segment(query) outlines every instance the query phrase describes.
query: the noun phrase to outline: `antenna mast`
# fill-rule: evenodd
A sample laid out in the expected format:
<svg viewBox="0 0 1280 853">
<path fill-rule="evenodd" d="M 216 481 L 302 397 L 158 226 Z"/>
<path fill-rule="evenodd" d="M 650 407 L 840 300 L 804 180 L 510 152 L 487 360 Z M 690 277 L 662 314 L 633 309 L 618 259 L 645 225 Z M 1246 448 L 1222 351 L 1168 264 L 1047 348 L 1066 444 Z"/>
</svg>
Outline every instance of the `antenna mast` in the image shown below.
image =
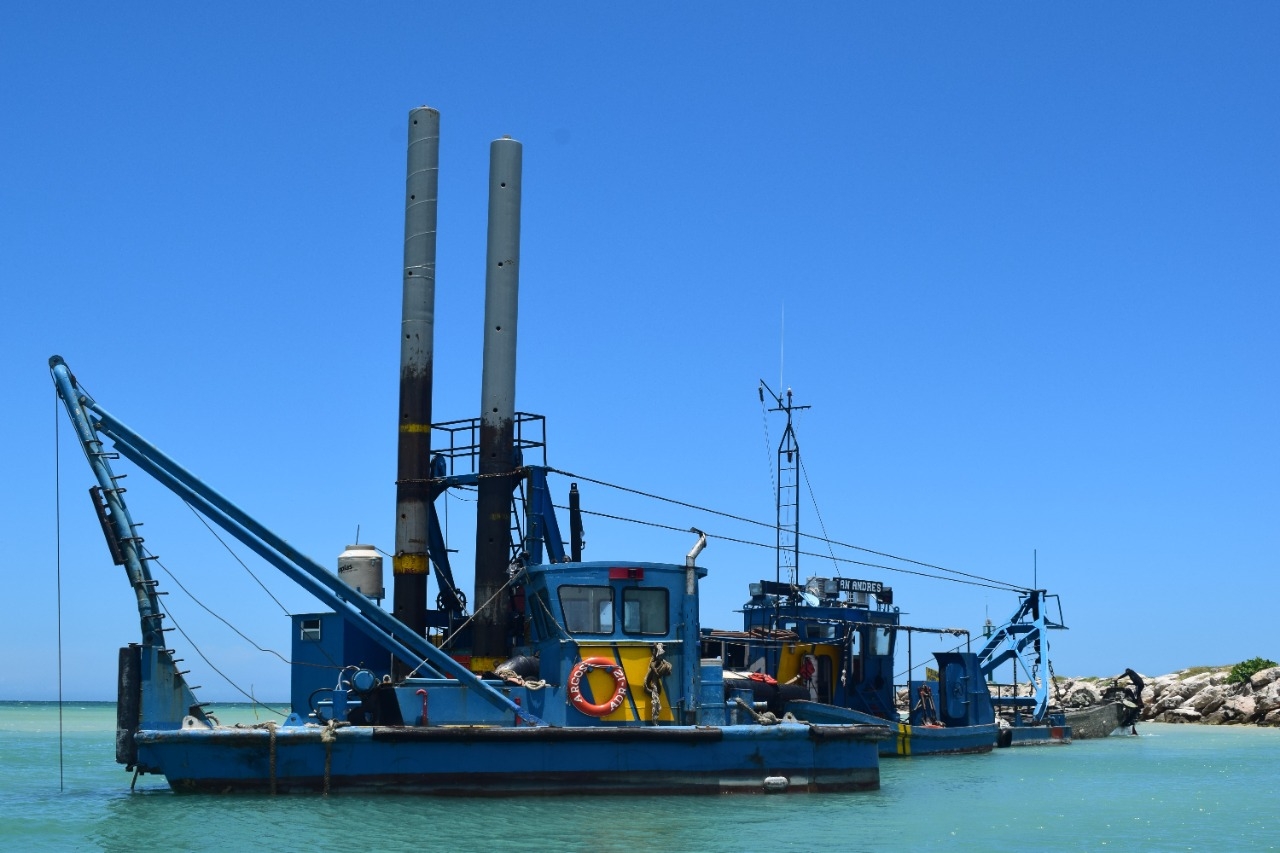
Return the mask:
<svg viewBox="0 0 1280 853">
<path fill-rule="evenodd" d="M 761 379 L 759 390 L 760 400 L 764 402 L 766 392 L 774 407 L 768 411 L 785 412 L 787 420 L 786 427 L 778 447 L 778 483 L 776 495 L 776 565 L 775 582 L 781 582 L 784 566 L 790 583 L 798 586 L 799 532 L 799 498 L 800 448 L 794 432 L 792 413 L 811 407 L 793 405 L 791 388 L 786 389 L 785 400 Z"/>
</svg>

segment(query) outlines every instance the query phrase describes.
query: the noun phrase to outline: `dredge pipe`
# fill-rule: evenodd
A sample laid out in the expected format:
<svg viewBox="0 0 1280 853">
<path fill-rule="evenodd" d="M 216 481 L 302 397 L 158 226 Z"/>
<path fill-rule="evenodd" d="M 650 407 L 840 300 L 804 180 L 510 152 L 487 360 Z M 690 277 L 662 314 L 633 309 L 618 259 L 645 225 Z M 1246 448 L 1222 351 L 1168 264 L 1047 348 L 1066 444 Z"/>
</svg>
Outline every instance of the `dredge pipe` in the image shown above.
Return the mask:
<svg viewBox="0 0 1280 853">
<path fill-rule="evenodd" d="M 513 452 L 519 271 L 522 147 L 518 141 L 505 137 L 491 142 L 481 403 L 479 479 L 477 501 L 475 588 L 472 651 L 472 669 L 490 669 L 508 656 L 507 641 L 509 608 L 507 598 L 498 594 L 506 584 L 511 560 L 511 495 L 515 485 Z"/>
<path fill-rule="evenodd" d="M 410 111 L 408 134 L 399 402 L 393 602 L 394 615 L 420 637 L 425 635 L 427 620 L 428 540 L 430 499 L 430 433 L 432 396 L 439 134 L 439 111 L 425 106 Z M 397 676 L 404 677 L 413 663 L 396 660 Z"/>
</svg>

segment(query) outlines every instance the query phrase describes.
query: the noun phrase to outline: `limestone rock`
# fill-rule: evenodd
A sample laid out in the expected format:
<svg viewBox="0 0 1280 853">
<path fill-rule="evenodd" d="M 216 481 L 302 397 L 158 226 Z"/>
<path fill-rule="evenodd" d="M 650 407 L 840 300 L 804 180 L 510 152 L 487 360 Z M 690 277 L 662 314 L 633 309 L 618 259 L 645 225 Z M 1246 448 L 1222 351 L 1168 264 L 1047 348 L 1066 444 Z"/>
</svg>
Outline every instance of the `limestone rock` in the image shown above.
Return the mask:
<svg viewBox="0 0 1280 853">
<path fill-rule="evenodd" d="M 1152 717 L 1156 716 L 1164 712 L 1172 710 L 1181 706 L 1185 700 L 1183 696 L 1176 693 L 1166 695 L 1157 702 L 1152 705 L 1148 706 Z"/>
<path fill-rule="evenodd" d="M 1225 690 L 1220 686 L 1206 686 L 1185 701 L 1182 706 L 1193 709 L 1203 715 L 1209 715 L 1221 708 L 1227 699 Z"/>
<path fill-rule="evenodd" d="M 1280 680 L 1280 666 L 1276 666 L 1261 670 L 1253 675 L 1248 682 L 1254 691 L 1260 690 Z"/>
<path fill-rule="evenodd" d="M 1236 696 L 1227 698 L 1218 712 L 1227 715 L 1227 720 L 1231 722 L 1241 722 L 1248 721 L 1256 712 L 1256 703 L 1253 696 Z"/>
<path fill-rule="evenodd" d="M 1202 715 L 1193 709 L 1180 707 L 1161 713 L 1155 720 L 1156 722 L 1175 723 L 1200 722 Z"/>
<path fill-rule="evenodd" d="M 1064 691 L 1063 705 L 1069 708 L 1083 708 L 1100 703 L 1102 699 L 1102 693 L 1096 686 L 1088 682 L 1078 682 L 1068 691 Z"/>
<path fill-rule="evenodd" d="M 1208 673 L 1202 673 L 1198 675 L 1176 681 L 1167 685 L 1161 695 L 1161 701 L 1175 696 L 1185 700 L 1195 695 L 1202 689 L 1208 685 Z"/>
<path fill-rule="evenodd" d="M 1280 708 L 1280 681 L 1273 681 L 1260 689 L 1256 690 L 1252 696 L 1255 704 L 1255 715 L 1264 716 Z"/>
<path fill-rule="evenodd" d="M 1178 686 L 1187 695 L 1198 691 L 1211 683 L 1212 671 L 1206 671 L 1180 679 Z"/>
</svg>

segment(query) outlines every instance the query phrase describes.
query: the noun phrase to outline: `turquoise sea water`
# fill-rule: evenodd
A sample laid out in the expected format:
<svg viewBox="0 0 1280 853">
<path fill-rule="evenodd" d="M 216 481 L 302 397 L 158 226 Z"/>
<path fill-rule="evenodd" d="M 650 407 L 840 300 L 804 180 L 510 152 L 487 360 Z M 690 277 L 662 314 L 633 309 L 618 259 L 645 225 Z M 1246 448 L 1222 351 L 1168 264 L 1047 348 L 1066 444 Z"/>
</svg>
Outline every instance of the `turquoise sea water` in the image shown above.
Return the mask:
<svg viewBox="0 0 1280 853">
<path fill-rule="evenodd" d="M 999 750 L 989 755 L 884 760 L 881 791 L 855 794 L 747 796 L 476 799 L 368 796 L 266 797 L 174 796 L 155 777 L 142 777 L 131 795 L 129 774 L 113 760 L 114 703 L 70 703 L 63 710 L 63 787 L 59 790 L 58 707 L 53 703 L 0 703 L 0 850 L 508 850 L 625 851 L 922 850 L 1280 850 L 1280 729 L 1144 725 L 1140 736 L 1078 742 L 1070 746 Z M 217 708 L 224 722 L 254 719 L 251 707 Z"/>
</svg>

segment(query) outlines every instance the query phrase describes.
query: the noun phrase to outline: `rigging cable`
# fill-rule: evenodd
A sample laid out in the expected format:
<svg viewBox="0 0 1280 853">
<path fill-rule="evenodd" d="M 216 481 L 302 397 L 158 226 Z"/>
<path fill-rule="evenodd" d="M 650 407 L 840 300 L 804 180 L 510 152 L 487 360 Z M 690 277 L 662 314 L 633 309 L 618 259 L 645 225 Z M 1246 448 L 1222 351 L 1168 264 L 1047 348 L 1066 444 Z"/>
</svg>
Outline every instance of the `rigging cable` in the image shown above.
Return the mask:
<svg viewBox="0 0 1280 853">
<path fill-rule="evenodd" d="M 829 537 L 816 500 L 816 497 L 813 492 L 811 481 L 807 474 L 807 470 L 804 465 L 802 456 L 799 460 L 801 472 L 803 476 L 810 495 L 811 501 L 822 532 L 823 537 L 822 541 L 827 543 L 830 557 L 834 563 L 836 560 L 832 546 L 832 542 Z M 837 562 L 835 568 L 835 572 L 839 577 L 839 567 Z"/>
<path fill-rule="evenodd" d="M 54 399 L 55 443 L 55 540 L 56 563 L 57 657 L 58 701 L 59 731 L 58 737 L 59 749 L 59 790 L 64 792 L 63 699 L 62 646 L 61 562 L 60 491 L 60 445 L 59 396 L 55 387 Z"/>
<path fill-rule="evenodd" d="M 988 588 L 1004 592 L 1012 591 L 1007 587 L 993 585 L 1000 582 L 987 583 L 925 572 L 856 560 L 849 558 L 831 556 L 837 562 L 928 578 Z M 680 533 L 688 533 L 688 528 L 637 519 L 602 512 L 580 509 L 581 513 L 613 520 L 637 524 Z M 708 538 L 739 544 L 775 550 L 776 545 L 716 534 L 706 533 Z M 800 555 L 825 559 L 826 555 L 814 552 L 800 551 Z M 567 509 L 563 506 L 554 505 L 556 509 Z"/>
<path fill-rule="evenodd" d="M 248 567 L 214 529 L 205 517 L 198 512 L 189 502 L 183 502 L 227 551 L 258 584 L 286 615 L 291 615 L 281 602 L 276 598 L 266 586 Z"/>
<path fill-rule="evenodd" d="M 245 691 L 228 676 L 215 666 L 180 626 L 168 606 L 161 607 L 175 628 L 191 646 L 206 664 L 240 694 L 246 697 L 250 702 L 282 717 L 287 718 L 287 714 L 260 701 L 255 699 L 251 693 Z"/>
<path fill-rule="evenodd" d="M 196 604 L 247 642 L 255 647 L 258 651 L 274 655 L 287 665 L 298 665 L 329 669 L 340 669 L 341 667 L 320 647 L 322 652 L 331 660 L 332 666 L 291 661 L 275 650 L 262 647 L 238 629 L 234 625 L 207 606 L 179 581 L 176 575 L 163 564 L 154 554 L 150 554 L 154 561 L 185 594 Z"/>
<path fill-rule="evenodd" d="M 775 480 L 773 463 L 772 448 L 769 436 L 768 421 L 768 411 L 764 402 L 763 389 L 762 387 L 759 394 L 760 398 L 763 425 L 766 456 L 770 479 L 771 496 L 777 496 L 777 484 Z"/>
<path fill-rule="evenodd" d="M 1007 591 L 1030 592 L 1027 588 L 1019 585 L 916 560 L 835 540 L 825 540 L 812 534 L 800 533 L 803 538 L 815 539 L 866 553 L 985 582 L 976 585 Z M 554 468 L 548 467 L 547 471 L 583 481 L 687 508 L 736 521 L 776 530 L 775 525 L 677 500 Z M 929 577 L 938 576 L 901 569 L 896 569 L 840 558 L 844 562 L 881 568 Z M 648 524 L 637 520 L 618 517 L 617 520 Z M 687 528 L 668 528 L 687 533 Z M 806 556 L 822 557 L 824 555 L 805 553 Z M 716 538 L 738 541 L 727 537 L 720 536 Z M 745 544 L 759 545 L 761 543 L 747 542 Z M 667 527 L 660 524 L 652 524 L 658 527 Z"/>
</svg>

